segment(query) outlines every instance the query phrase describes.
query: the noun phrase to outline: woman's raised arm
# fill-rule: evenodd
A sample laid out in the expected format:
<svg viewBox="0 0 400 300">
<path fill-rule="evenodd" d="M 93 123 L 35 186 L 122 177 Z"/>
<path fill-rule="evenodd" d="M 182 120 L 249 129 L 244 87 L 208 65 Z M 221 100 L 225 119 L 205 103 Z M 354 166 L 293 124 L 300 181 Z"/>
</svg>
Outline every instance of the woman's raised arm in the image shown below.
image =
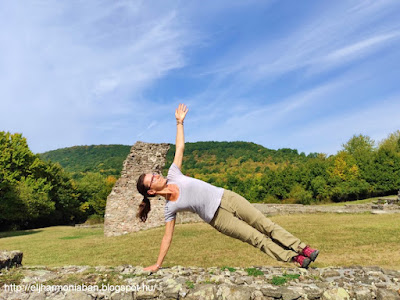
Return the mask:
<svg viewBox="0 0 400 300">
<path fill-rule="evenodd" d="M 187 105 L 183 104 L 179 104 L 179 106 L 176 110 L 175 115 L 177 123 L 176 145 L 176 149 L 175 153 L 174 162 L 178 167 L 181 170 L 185 143 L 184 134 L 184 130 L 183 126 L 184 120 L 188 111 Z"/>
</svg>

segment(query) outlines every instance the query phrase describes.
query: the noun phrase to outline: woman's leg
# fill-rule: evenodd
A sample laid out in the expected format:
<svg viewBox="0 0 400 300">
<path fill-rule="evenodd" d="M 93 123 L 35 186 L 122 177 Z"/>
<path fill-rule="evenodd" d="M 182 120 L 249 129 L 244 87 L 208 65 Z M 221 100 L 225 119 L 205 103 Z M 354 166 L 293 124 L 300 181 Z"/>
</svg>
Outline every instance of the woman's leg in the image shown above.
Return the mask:
<svg viewBox="0 0 400 300">
<path fill-rule="evenodd" d="M 243 221 L 234 216 L 232 213 L 221 207 L 217 211 L 213 219 L 209 224 L 220 232 L 231 237 L 238 239 L 251 245 L 259 249 L 274 258 L 280 261 L 290 262 L 297 253 L 291 250 L 285 249 L 273 241 L 267 236 Z"/>
<path fill-rule="evenodd" d="M 221 203 L 221 207 L 230 212 L 235 216 L 260 232 L 267 235 L 273 240 L 286 247 L 294 250 L 299 253 L 306 247 L 306 244 L 301 241 L 283 228 L 274 223 L 251 204 L 243 197 L 229 190 L 225 190 Z"/>
</svg>

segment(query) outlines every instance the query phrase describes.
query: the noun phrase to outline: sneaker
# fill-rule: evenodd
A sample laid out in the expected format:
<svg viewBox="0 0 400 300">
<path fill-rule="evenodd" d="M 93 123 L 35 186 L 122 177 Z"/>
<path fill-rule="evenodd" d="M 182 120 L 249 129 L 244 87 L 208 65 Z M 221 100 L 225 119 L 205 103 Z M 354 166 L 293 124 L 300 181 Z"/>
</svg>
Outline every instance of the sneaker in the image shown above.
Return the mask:
<svg viewBox="0 0 400 300">
<path fill-rule="evenodd" d="M 293 256 L 292 260 L 303 268 L 308 268 L 308 267 L 311 262 L 310 258 L 306 257 L 302 255 L 298 255 L 294 257 Z"/>
<path fill-rule="evenodd" d="M 319 250 L 313 249 L 308 246 L 307 246 L 302 250 L 301 255 L 303 255 L 311 259 L 311 261 L 315 261 L 319 253 Z"/>
</svg>

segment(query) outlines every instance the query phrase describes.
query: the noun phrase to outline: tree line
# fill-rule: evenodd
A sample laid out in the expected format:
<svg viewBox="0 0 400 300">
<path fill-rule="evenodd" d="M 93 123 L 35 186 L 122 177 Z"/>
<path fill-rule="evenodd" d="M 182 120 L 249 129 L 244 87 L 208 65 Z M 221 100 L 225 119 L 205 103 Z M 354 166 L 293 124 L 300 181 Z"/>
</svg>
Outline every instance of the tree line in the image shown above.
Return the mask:
<svg viewBox="0 0 400 300">
<path fill-rule="evenodd" d="M 336 155 L 329 156 L 319 153 L 311 153 L 307 156 L 292 149 L 271 150 L 252 143 L 236 142 L 231 143 L 217 142 L 187 143 L 182 170 L 184 174 L 203 180 L 217 186 L 232 190 L 247 198 L 251 202 L 274 203 L 295 203 L 308 204 L 324 202 L 335 202 L 355 200 L 369 197 L 396 194 L 400 187 L 400 131 L 396 131 L 377 144 L 370 137 L 363 135 L 354 135 L 342 148 Z M 167 165 L 172 164 L 174 151 L 173 147 L 167 157 Z"/>
<path fill-rule="evenodd" d="M 378 144 L 366 135 L 354 135 L 337 154 L 329 156 L 320 153 L 300 154 L 297 150 L 288 148 L 273 150 L 253 143 L 243 142 L 208 142 L 186 143 L 185 153 L 182 170 L 184 174 L 236 192 L 247 198 L 250 202 L 271 203 L 298 203 L 307 204 L 353 200 L 382 195 L 395 194 L 400 187 L 400 131 L 396 131 Z M 129 152 L 130 146 L 116 145 L 83 146 L 61 149 L 42 154 L 32 154 L 25 138 L 20 134 L 12 134 L 8 132 L 0 132 L 0 230 L 22 228 L 34 228 L 46 226 L 84 222 L 89 218 L 101 219 L 104 215 L 107 197 L 118 177 L 124 160 Z M 172 144 L 167 156 L 164 176 L 173 160 L 175 149 Z"/>
<path fill-rule="evenodd" d="M 59 164 L 43 160 L 39 155 L 31 153 L 26 140 L 20 133 L 12 134 L 8 132 L 0 132 L 0 230 L 11 229 L 38 228 L 37 227 L 84 222 L 90 216 L 104 216 L 106 199 L 116 180 L 114 176 L 105 176 L 99 173 L 89 172 L 81 175 L 79 180 L 72 179 L 72 175 L 64 170 Z"/>
</svg>

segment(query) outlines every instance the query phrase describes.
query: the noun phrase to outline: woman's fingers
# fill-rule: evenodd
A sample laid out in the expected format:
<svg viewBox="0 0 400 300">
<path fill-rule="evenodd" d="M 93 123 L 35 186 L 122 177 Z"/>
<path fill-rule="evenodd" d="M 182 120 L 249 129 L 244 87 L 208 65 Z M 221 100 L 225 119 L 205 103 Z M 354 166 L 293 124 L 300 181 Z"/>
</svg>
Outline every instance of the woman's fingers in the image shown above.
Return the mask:
<svg viewBox="0 0 400 300">
<path fill-rule="evenodd" d="M 175 112 L 175 116 L 178 117 L 185 117 L 186 113 L 187 115 L 188 110 L 187 106 L 184 104 L 179 104 L 179 105 Z"/>
<path fill-rule="evenodd" d="M 182 112 L 187 111 L 187 106 L 184 104 L 179 104 L 179 108 L 178 106 L 179 111 L 184 111 Z"/>
</svg>

